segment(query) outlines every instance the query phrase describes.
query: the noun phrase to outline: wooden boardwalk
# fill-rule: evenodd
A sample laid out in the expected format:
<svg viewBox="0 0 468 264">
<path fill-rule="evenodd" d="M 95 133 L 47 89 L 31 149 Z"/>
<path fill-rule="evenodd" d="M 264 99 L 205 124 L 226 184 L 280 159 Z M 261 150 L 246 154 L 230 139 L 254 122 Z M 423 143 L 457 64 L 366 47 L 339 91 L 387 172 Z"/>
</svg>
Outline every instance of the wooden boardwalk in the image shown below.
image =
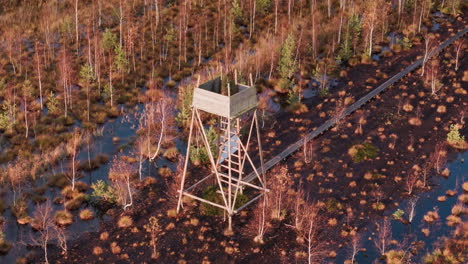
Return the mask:
<svg viewBox="0 0 468 264">
<path fill-rule="evenodd" d="M 422 65 L 424 59 L 422 57 L 399 73 L 395 75 L 379 86 L 345 109 L 342 115 L 338 117 L 334 117 L 328 120 L 316 129 L 295 143 L 289 146 L 276 156 L 264 163 L 264 171 L 268 170 L 299 149 L 304 145 L 304 140 L 312 140 L 332 127 L 337 123 L 371 100 L 377 95 L 415 69 Z M 468 28 L 466 28 L 455 35 L 451 37 L 435 49 L 428 58 L 434 56 L 451 44 L 457 39 L 463 36 L 468 32 Z M 243 179 L 247 182 L 253 181 L 256 177 L 255 173 L 252 172 Z M 257 171 L 261 172 L 262 168 L 257 168 Z"/>
</svg>

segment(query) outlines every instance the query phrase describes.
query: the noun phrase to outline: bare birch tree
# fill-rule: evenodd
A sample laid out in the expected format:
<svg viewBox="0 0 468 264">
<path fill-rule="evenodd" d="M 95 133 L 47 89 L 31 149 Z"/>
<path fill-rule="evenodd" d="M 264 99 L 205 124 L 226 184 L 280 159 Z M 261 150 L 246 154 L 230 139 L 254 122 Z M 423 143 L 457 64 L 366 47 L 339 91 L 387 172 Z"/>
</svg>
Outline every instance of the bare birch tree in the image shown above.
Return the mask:
<svg viewBox="0 0 468 264">
<path fill-rule="evenodd" d="M 66 150 L 68 155 L 70 158 L 71 170 L 71 174 L 69 178 L 72 186 L 72 190 L 76 189 L 75 188 L 76 176 L 76 160 L 79 150 L 80 145 L 82 140 L 82 134 L 76 129 L 73 133 L 72 138 L 71 138 L 66 146 Z"/>
<path fill-rule="evenodd" d="M 456 50 L 455 55 L 456 53 L 455 60 L 455 71 L 458 71 L 459 67 L 459 62 L 460 52 L 464 50 L 463 48 L 464 46 L 464 39 L 459 39 L 456 43 Z"/>
<path fill-rule="evenodd" d="M 34 244 L 40 246 L 43 250 L 45 263 L 49 263 L 48 254 L 48 244 L 56 237 L 55 230 L 55 226 L 53 216 L 53 210 L 51 204 L 48 199 L 45 203 L 37 205 L 36 209 L 33 216 L 33 225 L 37 230 L 39 234 L 37 238 L 33 237 L 31 239 Z"/>
<path fill-rule="evenodd" d="M 379 251 L 379 253 L 383 256 L 386 252 L 388 248 L 388 245 L 392 237 L 391 223 L 390 222 L 388 218 L 385 218 L 385 219 L 377 223 L 376 222 L 377 230 L 377 236 L 374 240 L 374 244 Z"/>
<path fill-rule="evenodd" d="M 361 244 L 361 238 L 360 234 L 357 233 L 352 237 L 351 242 L 351 257 L 350 255 L 351 260 L 351 264 L 357 263 L 355 259 L 357 254 L 359 253 Z"/>
<path fill-rule="evenodd" d="M 128 161 L 125 157 L 121 156 L 115 156 L 112 162 L 111 167 L 109 171 L 109 177 L 112 181 L 112 184 L 116 192 L 118 199 L 124 210 L 128 208 L 133 205 L 133 188 L 134 190 L 133 181 L 133 177 L 136 173 L 136 170 L 134 164 Z"/>
<path fill-rule="evenodd" d="M 302 228 L 298 230 L 299 234 L 304 239 L 308 257 L 307 259 L 309 264 L 321 262 L 325 255 L 324 245 L 321 241 L 319 235 L 320 228 L 323 224 L 323 220 L 320 216 L 319 209 L 316 204 L 308 204 L 304 208 L 303 214 L 302 214 L 304 218 Z"/>
<path fill-rule="evenodd" d="M 414 217 L 416 212 L 415 211 L 417 202 L 419 198 L 420 197 L 415 197 L 411 199 L 410 200 L 407 207 L 408 215 L 408 222 L 411 223 L 412 223 Z"/>
<path fill-rule="evenodd" d="M 173 122 L 173 117 L 172 104 L 173 100 L 167 93 L 163 92 L 162 96 L 158 102 L 154 103 L 150 103 L 148 118 L 149 120 L 148 129 L 154 131 L 150 134 L 156 134 L 158 139 L 157 140 L 156 150 L 149 157 L 152 162 L 158 155 L 161 149 L 162 144 L 163 140 L 166 135 L 167 131 Z"/>
<path fill-rule="evenodd" d="M 41 110 L 43 109 L 43 101 L 42 82 L 42 70 L 43 64 L 42 66 L 42 61 L 39 54 L 40 50 L 39 44 L 40 43 L 36 42 L 34 52 L 35 50 L 34 58 L 36 65 L 36 70 L 38 81 L 39 91 L 39 95 Z"/>
</svg>

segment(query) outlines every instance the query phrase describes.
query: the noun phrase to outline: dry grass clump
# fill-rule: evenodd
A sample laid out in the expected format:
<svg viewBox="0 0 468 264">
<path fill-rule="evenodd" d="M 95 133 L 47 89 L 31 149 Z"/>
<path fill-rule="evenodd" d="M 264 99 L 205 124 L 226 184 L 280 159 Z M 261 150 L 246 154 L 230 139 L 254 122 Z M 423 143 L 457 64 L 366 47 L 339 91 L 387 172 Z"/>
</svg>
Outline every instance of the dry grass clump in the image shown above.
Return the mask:
<svg viewBox="0 0 468 264">
<path fill-rule="evenodd" d="M 74 197 L 79 193 L 77 189 L 73 190 L 72 191 L 72 186 L 68 185 L 64 187 L 61 192 L 62 196 L 68 199 L 72 199 Z"/>
<path fill-rule="evenodd" d="M 125 228 L 129 227 L 133 225 L 133 221 L 131 217 L 129 216 L 121 216 L 118 221 L 117 225 L 121 228 Z"/>
<path fill-rule="evenodd" d="M 10 243 L 7 241 L 2 237 L 0 237 L 0 255 L 4 255 L 8 253 L 10 250 L 12 246 L 11 243 Z"/>
<path fill-rule="evenodd" d="M 173 172 L 172 171 L 170 168 L 166 167 L 162 167 L 158 169 L 158 174 L 161 176 L 166 178 L 171 176 Z"/>
<path fill-rule="evenodd" d="M 461 203 L 468 204 L 468 194 L 462 194 L 458 196 L 458 199 Z"/>
<path fill-rule="evenodd" d="M 455 90 L 455 94 L 457 94 L 466 95 L 467 93 L 468 92 L 464 89 L 462 88 L 458 88 L 456 89 Z"/>
<path fill-rule="evenodd" d="M 80 219 L 85 221 L 90 220 L 94 218 L 94 214 L 92 210 L 90 209 L 86 209 L 82 210 L 79 214 Z"/>
<path fill-rule="evenodd" d="M 439 105 L 437 109 L 437 112 L 440 113 L 446 113 L 446 107 L 443 105 Z"/>
<path fill-rule="evenodd" d="M 464 191 L 464 192 L 468 192 L 468 182 L 464 182 L 462 186 L 462 187 Z"/>
<path fill-rule="evenodd" d="M 103 249 L 101 247 L 97 246 L 96 245 L 93 249 L 93 254 L 99 256 L 97 255 L 101 255 L 103 253 Z"/>
<path fill-rule="evenodd" d="M 375 210 L 381 211 L 385 209 L 385 204 L 381 202 L 377 202 L 372 204 L 372 208 Z"/>
<path fill-rule="evenodd" d="M 287 110 L 296 114 L 299 114 L 308 112 L 308 107 L 304 104 L 299 102 L 295 102 L 288 106 Z"/>
<path fill-rule="evenodd" d="M 336 218 L 330 218 L 328 221 L 328 225 L 333 227 L 334 226 L 338 225 L 336 224 L 338 223 Z"/>
<path fill-rule="evenodd" d="M 73 223 L 73 217 L 71 213 L 65 210 L 60 210 L 55 213 L 55 220 L 58 225 L 63 226 L 67 226 Z"/>
<path fill-rule="evenodd" d="M 79 209 L 86 200 L 86 195 L 83 193 L 78 193 L 72 200 L 65 202 L 65 204 L 64 205 L 67 210 L 75 210 Z"/>
<path fill-rule="evenodd" d="M 422 123 L 421 119 L 420 119 L 416 117 L 411 117 L 413 118 L 410 118 L 408 122 L 409 122 L 410 125 L 417 126 L 421 126 L 422 124 Z"/>
<path fill-rule="evenodd" d="M 104 232 L 100 234 L 100 240 L 104 241 L 108 239 L 109 237 L 109 233 L 108 232 Z"/>
<path fill-rule="evenodd" d="M 168 210 L 167 211 L 167 216 L 173 218 L 177 217 L 177 211 L 174 209 L 170 209 Z"/>
<path fill-rule="evenodd" d="M 117 245 L 117 243 L 116 242 L 112 242 L 110 246 L 111 250 L 112 253 L 115 254 L 120 254 L 121 252 L 121 247 Z"/>
<path fill-rule="evenodd" d="M 173 147 L 169 148 L 164 152 L 163 157 L 171 161 L 175 161 L 177 158 L 179 154 L 179 153 L 176 147 Z"/>
<path fill-rule="evenodd" d="M 364 179 L 369 180 L 376 180 L 380 179 L 385 178 L 385 176 L 381 174 L 378 173 L 370 172 L 369 171 L 364 174 Z"/>
<path fill-rule="evenodd" d="M 414 108 L 411 104 L 407 103 L 403 105 L 402 109 L 407 112 L 411 112 Z"/>
<path fill-rule="evenodd" d="M 427 228 L 424 228 L 421 230 L 423 234 L 427 237 L 429 236 L 430 232 L 431 231 Z"/>
<path fill-rule="evenodd" d="M 424 215 L 423 219 L 428 223 L 432 223 L 438 220 L 439 218 L 438 212 L 436 211 L 429 211 L 428 213 Z"/>
<path fill-rule="evenodd" d="M 452 215 L 450 215 L 446 218 L 447 222 L 447 225 L 452 227 L 453 226 L 460 224 L 463 222 L 461 218 L 461 217 L 456 216 Z"/>
<path fill-rule="evenodd" d="M 465 213 L 465 209 L 463 205 L 461 204 L 457 204 L 453 206 L 451 210 L 452 215 L 456 216 L 460 216 L 460 215 Z"/>
<path fill-rule="evenodd" d="M 447 190 L 446 193 L 447 196 L 451 197 L 455 196 L 457 192 L 453 190 Z"/>
<path fill-rule="evenodd" d="M 68 180 L 64 173 L 59 173 L 57 174 L 53 174 L 48 177 L 47 181 L 47 185 L 48 185 L 51 187 L 56 187 L 61 188 L 65 187 L 68 183 Z"/>
</svg>

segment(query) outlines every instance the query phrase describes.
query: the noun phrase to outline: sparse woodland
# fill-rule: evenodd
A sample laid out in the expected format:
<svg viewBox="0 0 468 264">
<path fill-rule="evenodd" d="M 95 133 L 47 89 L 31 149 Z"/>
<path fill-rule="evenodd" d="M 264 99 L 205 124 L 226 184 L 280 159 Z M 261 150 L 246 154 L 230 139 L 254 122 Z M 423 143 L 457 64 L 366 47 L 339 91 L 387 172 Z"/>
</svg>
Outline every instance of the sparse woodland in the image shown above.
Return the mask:
<svg viewBox="0 0 468 264">
<path fill-rule="evenodd" d="M 0 262 L 5 263 L 336 263 L 466 263 L 468 191 L 465 160 L 468 147 L 466 117 L 468 112 L 466 34 L 437 54 L 436 47 L 467 27 L 467 2 L 460 0 L 52 0 L 4 0 L 0 6 Z M 234 235 L 224 235 L 225 215 L 217 208 L 188 199 L 182 212 L 175 211 L 184 160 L 189 159 L 190 175 L 196 177 L 210 172 L 208 154 L 199 135 L 189 157 L 185 157 L 193 91 L 198 81 L 204 82 L 219 76 L 227 83 L 234 81 L 234 72 L 238 82 L 254 85 L 257 90 L 264 159 L 269 160 L 328 120 L 340 120 L 333 128 L 312 140 L 266 173 L 268 193 L 234 217 Z M 420 58 L 423 64 L 347 117 L 346 108 Z M 210 125 L 205 130 L 213 153 L 217 151 L 217 120 L 207 113 L 200 117 Z M 205 185 L 203 195 L 209 200 L 221 199 L 216 187 Z M 250 193 L 244 193 L 237 202 L 242 205 Z"/>
</svg>

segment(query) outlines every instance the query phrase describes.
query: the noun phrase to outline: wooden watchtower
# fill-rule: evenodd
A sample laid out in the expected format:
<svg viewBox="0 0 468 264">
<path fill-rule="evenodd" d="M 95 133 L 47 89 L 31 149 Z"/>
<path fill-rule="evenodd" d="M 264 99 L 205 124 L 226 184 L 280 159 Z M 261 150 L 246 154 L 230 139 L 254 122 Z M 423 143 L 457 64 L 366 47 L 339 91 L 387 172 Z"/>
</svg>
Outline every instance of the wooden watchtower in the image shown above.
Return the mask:
<svg viewBox="0 0 468 264">
<path fill-rule="evenodd" d="M 232 233 L 232 216 L 262 196 L 267 189 L 265 184 L 261 143 L 258 124 L 256 91 L 254 87 L 237 83 L 237 77 L 235 82 L 230 85 L 228 81 L 223 86 L 223 80 L 219 77 L 200 85 L 194 90 L 187 150 L 178 201 L 177 212 L 183 207 L 182 197 L 185 196 L 222 209 L 228 217 L 228 233 Z M 204 146 L 207 150 L 212 172 L 204 178 L 196 179 L 190 187 L 185 188 L 188 164 L 193 136 L 196 129 L 200 132 Z M 216 115 L 218 119 L 218 154 L 212 152 L 200 113 L 201 111 Z M 220 203 L 207 200 L 199 196 L 200 191 L 195 188 L 208 179 L 213 179 L 217 188 L 217 192 L 222 198 Z M 258 150 L 256 159 L 252 159 L 249 153 L 254 126 L 257 137 Z M 239 194 L 245 192 L 246 189 L 253 189 L 249 192 L 250 200 L 236 208 L 236 202 Z M 253 171 L 256 176 L 253 180 L 248 182 L 243 179 L 247 170 Z M 241 124 L 251 124 L 246 127 L 249 133 L 241 133 Z M 254 161 L 260 161 L 260 170 L 259 172 Z"/>
</svg>

